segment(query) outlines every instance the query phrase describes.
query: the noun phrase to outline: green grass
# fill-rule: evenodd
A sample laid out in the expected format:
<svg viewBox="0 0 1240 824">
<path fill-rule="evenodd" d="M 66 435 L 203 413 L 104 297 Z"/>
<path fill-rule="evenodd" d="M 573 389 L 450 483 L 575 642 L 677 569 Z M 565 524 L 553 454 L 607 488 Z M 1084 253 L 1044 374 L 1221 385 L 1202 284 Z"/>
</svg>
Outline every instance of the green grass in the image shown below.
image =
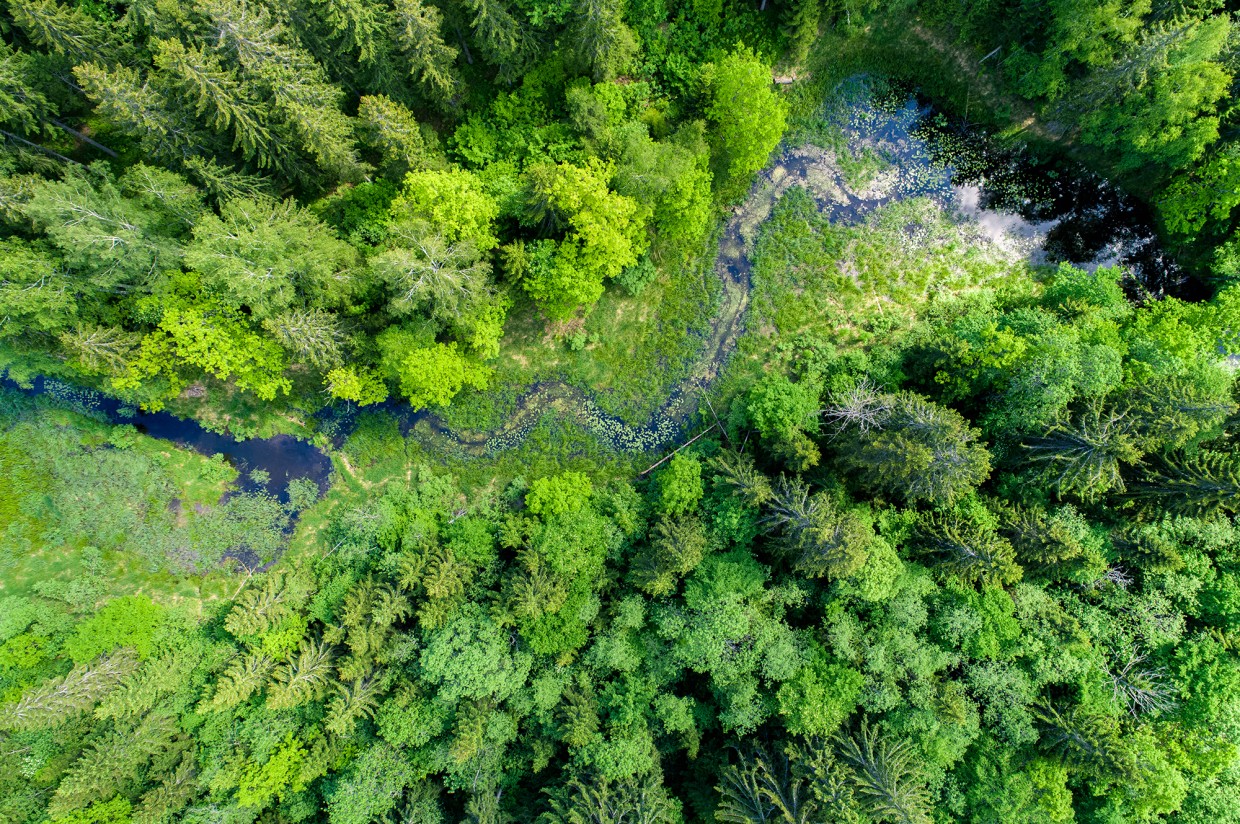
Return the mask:
<svg viewBox="0 0 1240 824">
<path fill-rule="evenodd" d="M 565 421 L 549 410 L 537 421 L 521 445 L 492 454 L 475 457 L 451 441 L 433 432 L 425 422 L 418 424 L 408 439 L 401 438 L 394 418 L 380 414 L 360 418 L 358 427 L 332 455 L 336 471 L 334 484 L 319 502 L 301 514 L 288 549 L 279 564 L 294 564 L 330 550 L 322 534 L 344 511 L 365 506 L 379 498 L 390 484 L 409 483 L 418 467 L 427 466 L 437 473 L 451 475 L 470 501 L 475 501 L 503 490 L 515 479 L 531 480 L 569 470 L 581 472 L 600 484 L 612 479 L 631 478 L 656 460 L 658 456 L 621 454 L 603 447 L 597 438 L 575 423 Z"/>
<path fill-rule="evenodd" d="M 196 517 L 197 509 L 214 506 L 236 477 L 236 471 L 225 463 L 138 433 L 132 427 L 110 425 L 61 407 L 47 399 L 30 399 L 0 390 L 0 490 L 0 594 L 52 596 L 85 611 L 108 597 L 142 593 L 161 603 L 187 605 L 191 612 L 201 613 L 206 602 L 230 595 L 235 588 L 236 573 L 219 568 L 200 574 L 179 574 L 155 567 L 130 541 L 139 537 L 123 530 L 142 510 L 181 522 Z M 117 490 L 92 482 L 92 475 L 78 472 L 102 457 L 102 450 L 139 483 Z M 100 534 L 94 536 L 72 528 L 64 521 L 75 500 L 98 501 Z"/>
<path fill-rule="evenodd" d="M 202 616 L 211 602 L 231 597 L 244 576 L 231 571 L 215 570 L 199 575 L 180 575 L 165 571 L 152 571 L 141 556 L 124 550 L 101 551 L 83 544 L 43 545 L 38 546 L 0 576 L 0 594 L 25 595 L 50 595 L 87 610 L 109 599 L 126 595 L 142 594 L 161 604 L 187 608 L 191 614 Z"/>
<path fill-rule="evenodd" d="M 868 187 L 880 173 L 890 168 L 893 164 L 891 159 L 881 156 L 874 148 L 866 146 L 855 155 L 849 152 L 841 152 L 838 156 L 838 162 L 846 183 L 852 190 L 862 190 Z"/>
<path fill-rule="evenodd" d="M 560 380 L 593 393 L 601 409 L 636 423 L 644 422 L 666 398 L 670 388 L 684 376 L 701 347 L 701 337 L 713 316 L 720 286 L 712 271 L 714 246 L 712 240 L 701 256 L 685 265 L 665 261 L 659 276 L 634 297 L 613 284 L 583 323 L 565 325 L 558 330 L 585 343 L 576 351 L 568 341 L 554 337 L 548 324 L 528 301 L 520 298 L 509 314 L 493 383 L 502 395 L 494 413 L 477 420 L 474 413 L 485 412 L 477 400 L 464 396 L 442 415 L 449 424 L 475 430 L 491 428 L 508 407 L 518 388 L 547 380 Z"/>
<path fill-rule="evenodd" d="M 1014 289 L 1033 282 L 1030 267 L 979 241 L 969 225 L 956 223 L 944 209 L 928 198 L 917 198 L 881 207 L 859 226 L 833 225 L 818 213 L 811 199 L 799 188 L 788 191 L 762 230 L 755 249 L 749 345 L 763 345 L 809 333 L 830 336 L 837 345 L 866 344 L 910 328 L 925 304 L 974 291 Z"/>
</svg>

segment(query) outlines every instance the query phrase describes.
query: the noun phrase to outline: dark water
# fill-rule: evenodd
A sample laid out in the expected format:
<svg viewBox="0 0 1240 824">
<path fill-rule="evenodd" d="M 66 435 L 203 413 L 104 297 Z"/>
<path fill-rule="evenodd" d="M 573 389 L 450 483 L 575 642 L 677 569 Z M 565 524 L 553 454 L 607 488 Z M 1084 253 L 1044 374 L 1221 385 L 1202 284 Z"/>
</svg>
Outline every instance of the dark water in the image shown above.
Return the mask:
<svg viewBox="0 0 1240 824">
<path fill-rule="evenodd" d="M 938 110 L 911 87 L 861 75 L 843 83 L 824 107 L 823 120 L 841 131 L 850 150 L 878 146 L 883 157 L 901 168 L 897 188 L 879 203 L 927 195 L 947 204 L 952 201 L 960 187 L 977 187 L 980 209 L 1014 215 L 1048 228 L 1042 250 L 1047 263 L 1064 261 L 1083 266 L 1120 265 L 1128 274 L 1125 284 L 1132 298 L 1139 301 L 1170 296 L 1188 300 L 1208 299 L 1212 291 L 1206 284 L 1185 272 L 1161 245 L 1151 207 L 1061 154 L 1040 150 L 1024 142 L 1004 138 Z M 834 221 L 855 222 L 854 203 L 823 204 Z"/>
<path fill-rule="evenodd" d="M 928 109 L 917 129 L 936 161 L 951 168 L 953 183 L 979 186 L 982 208 L 1018 214 L 1031 222 L 1056 224 L 1049 230 L 1044 248 L 1050 260 L 1078 263 L 1101 262 L 1120 265 L 1130 274 L 1126 285 L 1132 299 L 1172 297 L 1193 301 L 1206 299 L 1213 293 L 1209 286 L 1183 269 L 1162 247 L 1151 207 L 1078 163 L 1059 155 L 1037 150 L 1029 144 L 1001 139 L 988 132 Z"/>
<path fill-rule="evenodd" d="M 140 432 L 207 456 L 219 454 L 241 474 L 235 485 L 241 492 L 268 493 L 287 503 L 289 481 L 299 478 L 309 479 L 319 486 L 320 492 L 326 489 L 332 469 L 329 457 L 312 444 L 284 435 L 263 439 L 239 440 L 207 430 L 195 421 L 180 418 L 165 412 L 145 412 L 98 392 L 69 385 L 59 381 L 37 377 L 31 387 L 22 387 L 5 377 L 0 384 L 29 396 L 47 396 L 63 405 L 94 418 L 114 424 L 131 424 Z M 269 481 L 256 481 L 249 476 L 254 469 L 268 473 Z"/>
</svg>

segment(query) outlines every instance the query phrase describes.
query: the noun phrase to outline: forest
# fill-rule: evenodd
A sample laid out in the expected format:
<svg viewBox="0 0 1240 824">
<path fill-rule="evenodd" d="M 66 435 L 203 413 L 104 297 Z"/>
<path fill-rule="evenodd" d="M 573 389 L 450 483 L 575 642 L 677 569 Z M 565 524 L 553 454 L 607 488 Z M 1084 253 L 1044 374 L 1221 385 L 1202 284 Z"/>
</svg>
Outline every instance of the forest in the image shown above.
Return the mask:
<svg viewBox="0 0 1240 824">
<path fill-rule="evenodd" d="M 0 824 L 1067 824 L 1240 824 L 1240 107 L 1240 1 L 1207 0 L 0 0 Z M 331 467 L 323 478 L 278 453 L 293 442 Z"/>
</svg>

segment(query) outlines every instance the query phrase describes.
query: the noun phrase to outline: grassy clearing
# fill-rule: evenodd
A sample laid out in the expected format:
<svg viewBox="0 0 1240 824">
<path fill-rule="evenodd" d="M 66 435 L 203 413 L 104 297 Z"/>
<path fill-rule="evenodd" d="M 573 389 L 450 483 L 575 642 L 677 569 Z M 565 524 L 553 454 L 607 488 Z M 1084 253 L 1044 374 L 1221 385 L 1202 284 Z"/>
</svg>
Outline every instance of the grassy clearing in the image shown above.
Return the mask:
<svg viewBox="0 0 1240 824">
<path fill-rule="evenodd" d="M 1015 289 L 1032 281 L 1029 267 L 982 240 L 972 225 L 957 223 L 945 209 L 926 197 L 881 206 L 860 226 L 831 225 L 803 189 L 794 188 L 786 194 L 761 232 L 754 254 L 752 313 L 746 348 L 750 355 L 773 344 L 776 339 L 818 334 L 841 346 L 862 345 L 912 327 L 920 308 L 931 302 L 976 291 Z"/>
<path fill-rule="evenodd" d="M 41 544 L 6 569 L 0 580 L 0 594 L 25 596 L 44 595 L 87 611 L 94 606 L 112 598 L 128 595 L 142 594 L 161 604 L 180 607 L 197 616 L 203 615 L 209 603 L 230 597 L 236 590 L 244 576 L 231 571 L 215 570 L 199 575 L 179 575 L 165 571 L 152 571 L 142 557 L 125 549 L 103 550 L 81 543 Z"/>
<path fill-rule="evenodd" d="M 684 265 L 665 260 L 659 276 L 634 297 L 613 284 L 584 322 L 564 326 L 558 330 L 567 340 L 552 337 L 545 321 L 528 301 L 519 300 L 510 312 L 493 382 L 502 396 L 540 381 L 559 380 L 594 393 L 601 409 L 634 422 L 645 421 L 665 399 L 671 387 L 682 378 L 697 355 L 718 301 L 719 285 L 712 272 L 714 239 L 709 237 L 709 251 Z M 449 425 L 461 424 L 474 430 L 490 428 L 475 419 L 479 404 L 462 395 L 442 416 Z"/>
<path fill-rule="evenodd" d="M 515 480 L 527 481 L 569 470 L 586 474 L 600 484 L 615 478 L 630 478 L 657 459 L 647 455 L 627 455 L 608 450 L 591 433 L 549 411 L 539 419 L 520 446 L 482 457 L 469 456 L 458 445 L 421 423 L 406 437 L 402 437 L 396 418 L 382 413 L 363 414 L 341 448 L 332 454 L 336 471 L 334 484 L 319 502 L 302 513 L 287 551 L 279 564 L 296 563 L 332 550 L 324 534 L 329 525 L 348 510 L 364 509 L 379 498 L 390 484 L 408 484 L 419 467 L 430 467 L 434 472 L 453 476 L 464 494 L 461 505 L 500 492 Z"/>
</svg>

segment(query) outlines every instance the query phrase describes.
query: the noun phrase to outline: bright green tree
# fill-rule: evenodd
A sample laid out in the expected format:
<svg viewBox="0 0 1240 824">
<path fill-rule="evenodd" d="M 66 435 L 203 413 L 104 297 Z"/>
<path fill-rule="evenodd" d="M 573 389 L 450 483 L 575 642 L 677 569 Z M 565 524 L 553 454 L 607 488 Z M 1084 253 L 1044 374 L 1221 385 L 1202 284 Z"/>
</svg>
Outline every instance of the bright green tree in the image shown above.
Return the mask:
<svg viewBox="0 0 1240 824">
<path fill-rule="evenodd" d="M 744 184 L 750 175 L 762 168 L 783 135 L 786 124 L 787 106 L 773 89 L 770 67 L 751 51 L 741 50 L 729 55 L 712 67 L 706 74 L 710 85 L 710 101 L 706 113 L 712 125 L 711 142 L 724 178 Z"/>
<path fill-rule="evenodd" d="M 554 245 L 544 241 L 533 246 L 528 263 L 520 273 L 523 288 L 548 315 L 555 319 L 565 319 L 579 309 L 589 310 L 602 294 L 605 280 L 617 278 L 626 268 L 635 265 L 649 243 L 645 228 L 646 214 L 636 201 L 608 190 L 608 182 L 614 171 L 613 167 L 591 158 L 584 167 L 566 163 L 532 168 L 527 176 L 525 223 L 532 226 L 566 227 L 569 231 L 562 241 Z"/>
<path fill-rule="evenodd" d="M 415 409 L 431 406 L 446 406 L 466 386 L 478 389 L 486 388 L 491 371 L 459 351 L 455 343 L 442 344 L 405 331 L 398 327 L 391 327 L 380 336 L 377 342 L 382 355 L 383 370 L 397 382 L 401 392 Z"/>
<path fill-rule="evenodd" d="M 282 201 L 241 199 L 224 203 L 218 216 L 207 214 L 194 226 L 194 239 L 186 251 L 186 264 L 197 274 L 208 293 L 227 305 L 246 309 L 257 320 L 273 319 L 298 306 L 324 308 L 344 304 L 353 289 L 352 267 L 357 254 L 313 215 L 290 200 Z"/>
</svg>

